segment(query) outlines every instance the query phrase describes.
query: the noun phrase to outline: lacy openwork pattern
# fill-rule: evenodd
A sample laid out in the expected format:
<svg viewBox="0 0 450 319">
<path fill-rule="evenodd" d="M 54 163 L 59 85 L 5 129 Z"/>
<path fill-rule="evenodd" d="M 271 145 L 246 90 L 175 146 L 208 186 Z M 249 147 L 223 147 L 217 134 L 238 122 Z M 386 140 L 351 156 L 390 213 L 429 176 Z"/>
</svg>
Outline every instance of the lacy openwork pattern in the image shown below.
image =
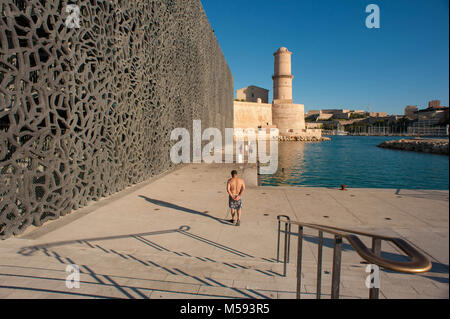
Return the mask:
<svg viewBox="0 0 450 319">
<path fill-rule="evenodd" d="M 171 168 L 170 153 L 170 132 L 177 127 L 192 129 L 192 119 L 201 119 L 203 127 L 232 128 L 233 114 L 233 82 L 231 73 L 199 0 L 84 0 L 74 1 L 52 0 L 1 0 L 0 5 L 1 16 L 0 25 L 0 239 L 19 234 L 32 224 L 39 226 L 48 220 L 58 218 L 93 201 L 112 194 Z M 65 23 L 70 16 L 65 9 L 72 2 L 80 7 L 80 28 L 69 28 Z"/>
</svg>

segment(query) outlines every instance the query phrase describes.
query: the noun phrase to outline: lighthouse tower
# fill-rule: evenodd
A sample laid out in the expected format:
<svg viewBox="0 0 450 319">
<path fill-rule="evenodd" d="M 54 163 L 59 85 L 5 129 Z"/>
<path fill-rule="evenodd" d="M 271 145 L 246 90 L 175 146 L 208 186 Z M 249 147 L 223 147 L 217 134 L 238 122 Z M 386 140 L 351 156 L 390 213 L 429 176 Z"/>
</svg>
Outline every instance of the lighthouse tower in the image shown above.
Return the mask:
<svg viewBox="0 0 450 319">
<path fill-rule="evenodd" d="M 291 59 L 292 53 L 287 48 L 283 47 L 274 53 L 275 61 L 274 65 L 273 86 L 273 90 L 274 100 L 290 103 L 293 103 L 292 92 L 292 84 L 293 76 L 291 73 Z"/>
<path fill-rule="evenodd" d="M 305 135 L 305 129 L 304 105 L 298 104 L 294 104 L 292 93 L 292 82 L 294 77 L 291 72 L 291 61 L 292 53 L 287 48 L 283 47 L 274 52 L 275 61 L 274 65 L 273 86 L 273 99 L 272 112 L 273 124 L 277 126 L 281 135 Z"/>
</svg>

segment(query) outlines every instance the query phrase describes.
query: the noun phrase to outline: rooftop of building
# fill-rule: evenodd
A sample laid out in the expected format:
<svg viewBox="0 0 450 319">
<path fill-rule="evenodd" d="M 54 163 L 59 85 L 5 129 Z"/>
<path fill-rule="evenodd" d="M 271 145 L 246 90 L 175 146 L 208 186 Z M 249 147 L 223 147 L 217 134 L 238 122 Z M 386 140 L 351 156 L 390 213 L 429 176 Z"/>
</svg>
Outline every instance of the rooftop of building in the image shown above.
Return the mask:
<svg viewBox="0 0 450 319">
<path fill-rule="evenodd" d="M 419 110 L 416 112 L 414 113 L 421 113 L 437 111 L 444 111 L 449 109 L 449 107 L 445 106 L 442 106 L 438 107 L 431 107 L 424 109 Z"/>
<path fill-rule="evenodd" d="M 245 89 L 251 88 L 255 88 L 263 90 L 269 92 L 269 90 L 264 88 L 253 85 L 252 85 L 238 89 L 238 91 Z"/>
</svg>

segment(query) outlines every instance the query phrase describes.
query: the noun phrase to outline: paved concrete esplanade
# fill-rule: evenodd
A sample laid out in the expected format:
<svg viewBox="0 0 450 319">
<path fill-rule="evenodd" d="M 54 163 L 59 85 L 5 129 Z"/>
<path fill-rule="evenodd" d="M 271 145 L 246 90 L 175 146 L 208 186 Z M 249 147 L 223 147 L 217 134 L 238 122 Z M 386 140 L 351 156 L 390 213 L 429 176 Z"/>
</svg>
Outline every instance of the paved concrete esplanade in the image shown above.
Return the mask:
<svg viewBox="0 0 450 319">
<path fill-rule="evenodd" d="M 0 242 L 0 298 L 295 298 L 296 274 L 295 262 L 288 266 L 286 278 L 282 277 L 282 265 L 276 262 L 277 215 L 284 214 L 295 220 L 369 231 L 403 238 L 424 251 L 434 264 L 429 273 L 413 275 L 381 271 L 381 298 L 448 298 L 449 262 L 448 191 L 435 191 L 380 189 L 351 189 L 347 191 L 324 188 L 258 187 L 250 182 L 256 171 L 254 166 L 193 164 L 181 167 L 163 176 L 128 189 L 108 199 L 100 201 L 40 228 L 30 229 L 19 238 L 13 238 Z M 341 298 L 367 298 L 369 293 L 365 285 L 367 266 L 347 242 L 343 244 Z M 227 207 L 226 183 L 231 170 L 236 168 L 250 183 L 243 200 L 243 214 L 241 227 L 236 227 L 223 220 L 230 218 Z M 317 244 L 316 233 L 307 231 L 304 238 L 302 298 L 315 298 Z M 322 291 L 324 298 L 329 298 L 331 289 L 332 238 L 325 238 Z M 66 267 L 70 264 L 78 265 L 80 272 L 80 288 L 66 288 Z M 395 260 L 403 260 L 403 254 L 389 244 L 383 243 L 383 256 Z M 294 237 L 290 260 L 295 261 L 296 242 Z"/>
</svg>

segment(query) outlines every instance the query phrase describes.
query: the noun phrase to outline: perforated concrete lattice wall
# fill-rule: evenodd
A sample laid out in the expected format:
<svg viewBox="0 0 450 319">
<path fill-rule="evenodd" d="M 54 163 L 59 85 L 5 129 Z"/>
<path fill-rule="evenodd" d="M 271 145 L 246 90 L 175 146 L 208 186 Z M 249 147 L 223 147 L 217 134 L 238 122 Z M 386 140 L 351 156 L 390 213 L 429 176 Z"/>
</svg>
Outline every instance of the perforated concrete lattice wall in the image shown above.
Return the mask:
<svg viewBox="0 0 450 319">
<path fill-rule="evenodd" d="M 202 120 L 202 127 L 233 128 L 233 79 L 229 68 L 199 0 L 96 0 L 62 1 L 56 0 L 1 0 L 0 5 L 1 14 L 0 27 L 0 239 L 21 233 L 32 224 L 38 226 L 51 219 L 56 219 L 88 204 L 170 169 L 173 165 L 170 160 L 170 132 L 178 126 L 192 130 L 193 119 Z M 73 3 L 79 6 L 79 29 L 65 23 L 74 12 L 66 12 L 67 5 Z"/>
</svg>

